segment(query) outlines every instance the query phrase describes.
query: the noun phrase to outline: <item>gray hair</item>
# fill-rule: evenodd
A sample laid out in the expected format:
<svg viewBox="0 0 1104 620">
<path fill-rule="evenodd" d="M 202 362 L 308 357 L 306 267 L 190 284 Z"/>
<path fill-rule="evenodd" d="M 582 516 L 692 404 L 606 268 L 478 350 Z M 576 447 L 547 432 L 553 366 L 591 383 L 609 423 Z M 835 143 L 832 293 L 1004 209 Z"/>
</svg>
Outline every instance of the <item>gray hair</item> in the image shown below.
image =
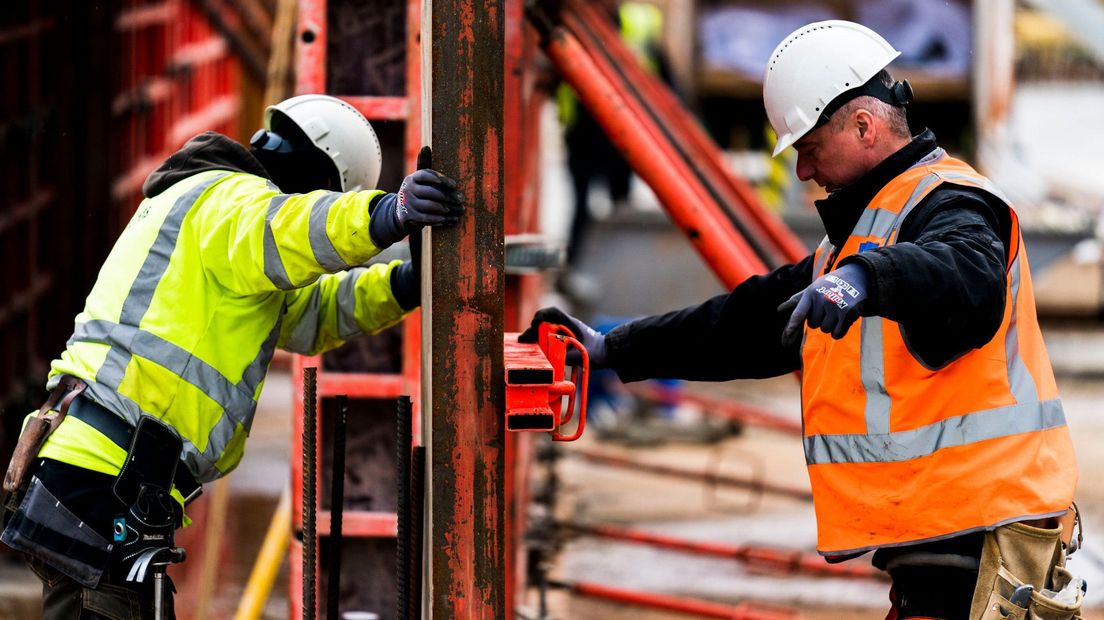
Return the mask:
<svg viewBox="0 0 1104 620">
<path fill-rule="evenodd" d="M 833 133 L 842 130 L 847 119 L 858 109 L 866 109 L 874 116 L 885 121 L 892 135 L 903 138 L 911 137 L 904 108 L 891 105 L 871 96 L 862 96 L 849 101 L 833 114 L 830 121 Z"/>
</svg>

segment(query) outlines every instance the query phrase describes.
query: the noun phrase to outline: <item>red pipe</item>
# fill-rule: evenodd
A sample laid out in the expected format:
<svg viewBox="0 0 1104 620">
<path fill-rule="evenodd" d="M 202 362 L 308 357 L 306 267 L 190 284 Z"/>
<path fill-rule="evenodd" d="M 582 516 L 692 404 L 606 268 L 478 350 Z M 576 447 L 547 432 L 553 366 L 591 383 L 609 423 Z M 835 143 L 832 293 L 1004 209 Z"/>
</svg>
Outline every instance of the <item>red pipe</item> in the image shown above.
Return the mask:
<svg viewBox="0 0 1104 620">
<path fill-rule="evenodd" d="M 563 524 L 566 528 L 582 534 L 626 542 L 644 544 L 667 549 L 736 560 L 753 567 L 788 573 L 804 573 L 822 576 L 865 578 L 884 578 L 885 574 L 869 565 L 847 563 L 829 564 L 819 554 L 750 545 L 728 545 L 719 543 L 687 540 L 644 531 L 605 525 L 590 525 L 572 522 Z"/>
<path fill-rule="evenodd" d="M 721 150 L 687 111 L 671 90 L 655 76 L 644 70 L 635 56 L 624 43 L 611 22 L 593 4 L 575 1 L 564 5 L 576 14 L 583 27 L 587 28 L 600 44 L 600 50 L 610 55 L 614 61 L 613 65 L 622 73 L 626 82 L 638 91 L 643 103 L 659 122 L 668 128 L 671 135 L 676 136 L 697 169 L 706 175 L 711 186 L 724 195 L 726 203 L 757 238 L 770 243 L 771 250 L 784 262 L 797 262 L 809 254 L 809 250 L 786 226 L 778 217 L 766 209 L 752 187 L 730 169 L 724 161 Z"/>
<path fill-rule="evenodd" d="M 801 422 L 785 418 L 767 410 L 741 403 L 710 397 L 676 388 L 663 387 L 652 384 L 629 384 L 624 387 L 632 394 L 647 400 L 664 403 L 674 401 L 689 403 L 700 406 L 704 414 L 729 419 L 764 428 L 768 428 L 799 437 L 804 435 Z"/>
<path fill-rule="evenodd" d="M 686 233 L 697 250 L 726 286 L 733 287 L 752 275 L 766 272 L 766 266 L 720 212 L 719 208 L 695 180 L 686 162 L 671 152 L 670 145 L 657 137 L 658 131 L 650 120 L 634 113 L 632 104 L 603 73 L 601 69 L 581 45 L 578 39 L 563 27 L 555 27 L 549 32 L 544 48 L 559 73 L 573 86 L 582 102 L 592 114 L 633 169 L 655 192 L 674 220 Z"/>
<path fill-rule="evenodd" d="M 797 612 L 789 608 L 742 603 L 732 605 L 701 600 L 628 590 L 589 582 L 557 582 L 556 584 L 577 595 L 610 600 L 631 605 L 661 609 L 707 618 L 716 618 L 728 620 L 791 620 L 798 617 Z"/>
<path fill-rule="evenodd" d="M 629 469 L 636 471 L 726 486 L 745 488 L 760 492 L 784 496 L 806 501 L 812 501 L 812 495 L 809 490 L 751 479 L 689 470 L 646 462 L 616 455 L 600 450 L 593 450 L 574 445 L 567 453 L 598 464 Z"/>
</svg>

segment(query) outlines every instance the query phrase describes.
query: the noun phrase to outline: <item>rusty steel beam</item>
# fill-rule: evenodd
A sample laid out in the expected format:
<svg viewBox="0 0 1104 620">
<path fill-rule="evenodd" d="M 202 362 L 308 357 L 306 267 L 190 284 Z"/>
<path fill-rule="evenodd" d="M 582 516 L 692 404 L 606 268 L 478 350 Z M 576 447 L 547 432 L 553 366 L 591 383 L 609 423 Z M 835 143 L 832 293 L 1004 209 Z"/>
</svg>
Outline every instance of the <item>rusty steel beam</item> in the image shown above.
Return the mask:
<svg viewBox="0 0 1104 620">
<path fill-rule="evenodd" d="M 636 529 L 624 528 L 607 524 L 589 524 L 574 522 L 562 523 L 566 529 L 580 534 L 624 542 L 641 544 L 688 553 L 735 560 L 754 568 L 788 574 L 808 574 L 817 576 L 884 579 L 888 576 L 867 563 L 843 563 L 831 564 L 818 554 L 795 550 L 744 544 L 739 545 L 684 539 Z"/>
<path fill-rule="evenodd" d="M 503 345 L 504 269 L 504 78 L 505 0 L 432 0 L 431 13 L 423 24 L 423 84 L 430 86 L 422 123 L 431 127 L 422 138 L 433 146 L 434 168 L 458 180 L 468 210 L 457 227 L 425 231 L 427 258 L 423 275 L 423 387 L 428 455 L 427 481 L 429 485 L 428 604 L 432 619 L 494 619 L 507 617 L 510 608 L 505 594 L 506 546 Z"/>
<path fill-rule="evenodd" d="M 651 187 L 674 221 L 687 236 L 696 250 L 726 287 L 732 288 L 749 277 L 767 272 L 767 266 L 733 224 L 704 185 L 694 181 L 696 175 L 690 165 L 663 136 L 661 129 L 621 87 L 611 76 L 612 69 L 603 59 L 592 56 L 576 36 L 566 28 L 552 23 L 547 15 L 535 10 L 529 14 L 530 20 L 542 32 L 542 46 L 557 71 L 576 91 L 579 97 L 635 172 Z"/>
<path fill-rule="evenodd" d="M 780 218 L 767 210 L 753 188 L 725 164 L 722 151 L 660 78 L 646 71 L 621 37 L 612 21 L 593 4 L 579 0 L 567 0 L 565 21 L 583 41 L 591 40 L 590 53 L 604 55 L 620 80 L 677 149 L 690 162 L 700 181 L 721 197 L 719 205 L 752 244 L 759 248 L 760 256 L 771 267 L 802 260 L 809 252 L 802 241 L 787 228 Z"/>
<path fill-rule="evenodd" d="M 743 488 L 756 492 L 781 496 L 803 501 L 812 501 L 811 491 L 806 488 L 796 487 L 778 483 L 767 482 L 756 478 L 721 474 L 709 471 L 698 471 L 646 461 L 624 456 L 618 453 L 603 449 L 585 448 L 578 445 L 573 445 L 565 454 L 581 458 L 590 462 L 611 467 L 627 469 L 639 473 L 645 473 L 699 482 L 716 486 Z"/>
<path fill-rule="evenodd" d="M 552 585 L 568 590 L 575 595 L 608 600 L 634 606 L 667 610 L 697 617 L 727 620 L 793 620 L 799 617 L 798 612 L 789 608 L 744 602 L 735 605 L 655 593 L 635 591 L 596 583 L 556 581 Z"/>
</svg>

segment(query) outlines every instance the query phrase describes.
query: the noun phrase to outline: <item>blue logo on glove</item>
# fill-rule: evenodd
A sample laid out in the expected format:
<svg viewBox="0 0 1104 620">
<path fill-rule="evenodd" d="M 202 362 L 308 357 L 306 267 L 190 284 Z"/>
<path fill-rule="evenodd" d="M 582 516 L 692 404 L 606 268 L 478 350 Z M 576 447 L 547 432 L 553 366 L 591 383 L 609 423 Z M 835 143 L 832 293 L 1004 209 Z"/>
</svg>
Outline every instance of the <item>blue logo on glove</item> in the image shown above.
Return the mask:
<svg viewBox="0 0 1104 620">
<path fill-rule="evenodd" d="M 880 247 L 879 244 L 875 242 L 871 242 L 863 242 L 859 244 L 858 251 L 860 253 Z"/>
</svg>

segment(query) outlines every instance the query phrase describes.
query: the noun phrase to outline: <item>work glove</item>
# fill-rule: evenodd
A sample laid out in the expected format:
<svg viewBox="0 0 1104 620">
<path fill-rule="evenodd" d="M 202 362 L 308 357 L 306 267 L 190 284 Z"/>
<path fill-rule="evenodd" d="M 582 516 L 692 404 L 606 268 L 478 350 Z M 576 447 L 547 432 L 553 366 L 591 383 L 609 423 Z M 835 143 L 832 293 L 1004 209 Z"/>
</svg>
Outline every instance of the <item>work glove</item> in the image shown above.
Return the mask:
<svg viewBox="0 0 1104 620">
<path fill-rule="evenodd" d="M 868 285 L 868 274 L 865 267 L 858 263 L 852 263 L 843 266 L 817 279 L 778 307 L 778 312 L 792 312 L 782 335 L 782 345 L 789 347 L 800 341 L 803 323 L 807 321 L 809 328 L 818 328 L 840 340 L 860 315 L 861 306 L 867 297 Z"/>
<path fill-rule="evenodd" d="M 412 310 L 420 305 L 421 279 L 422 239 L 421 231 L 417 230 L 410 236 L 409 247 L 411 258 L 394 269 L 391 274 L 391 282 L 392 294 L 403 310 Z M 420 150 L 417 157 L 417 166 L 419 170 L 428 169 L 432 167 L 432 152 L 430 146 L 423 146 Z"/>
<path fill-rule="evenodd" d="M 605 365 L 607 358 L 605 335 L 559 309 L 554 307 L 539 309 L 535 314 L 528 329 L 519 336 L 518 341 L 524 343 L 534 343 L 538 341 L 539 325 L 546 322 L 566 326 L 587 351 L 591 368 L 600 368 Z M 567 364 L 577 366 L 582 364 L 581 356 L 577 350 L 569 347 L 566 359 Z"/>
<path fill-rule="evenodd" d="M 375 202 L 369 223 L 369 231 L 372 243 L 382 250 L 425 226 L 455 225 L 464 209 L 464 197 L 457 189 L 457 181 L 434 170 L 419 169 L 404 179 L 398 192 L 386 194 Z"/>
</svg>

